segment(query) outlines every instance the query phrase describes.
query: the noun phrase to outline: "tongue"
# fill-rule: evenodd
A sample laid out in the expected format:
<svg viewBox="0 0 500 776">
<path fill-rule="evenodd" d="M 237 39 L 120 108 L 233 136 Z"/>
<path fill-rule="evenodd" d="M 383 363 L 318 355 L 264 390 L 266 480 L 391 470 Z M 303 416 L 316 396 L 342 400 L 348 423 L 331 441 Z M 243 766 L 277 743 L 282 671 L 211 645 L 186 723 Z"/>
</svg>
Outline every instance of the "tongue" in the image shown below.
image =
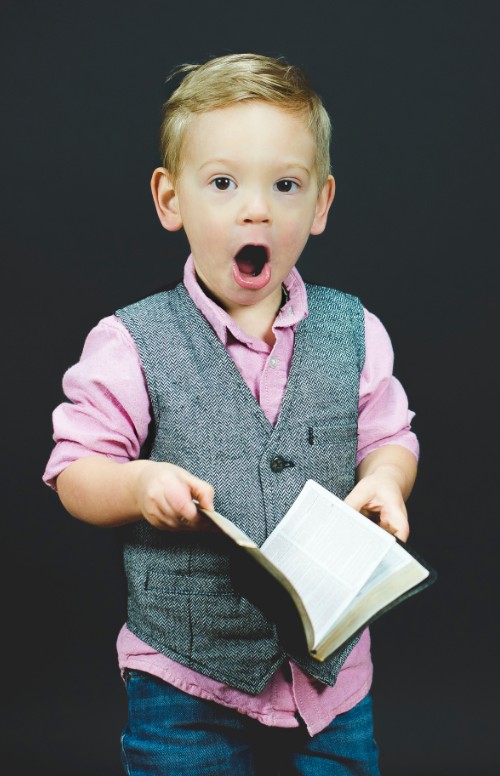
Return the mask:
<svg viewBox="0 0 500 776">
<path fill-rule="evenodd" d="M 271 268 L 267 258 L 267 252 L 263 246 L 252 246 L 248 245 L 241 250 L 233 261 L 232 265 L 234 277 L 237 283 L 242 287 L 256 290 L 264 287 L 269 281 L 271 277 Z"/>
<path fill-rule="evenodd" d="M 238 257 L 236 261 L 238 267 L 241 273 L 250 275 L 255 274 L 259 274 L 253 261 L 249 260 L 242 259 Z"/>
</svg>

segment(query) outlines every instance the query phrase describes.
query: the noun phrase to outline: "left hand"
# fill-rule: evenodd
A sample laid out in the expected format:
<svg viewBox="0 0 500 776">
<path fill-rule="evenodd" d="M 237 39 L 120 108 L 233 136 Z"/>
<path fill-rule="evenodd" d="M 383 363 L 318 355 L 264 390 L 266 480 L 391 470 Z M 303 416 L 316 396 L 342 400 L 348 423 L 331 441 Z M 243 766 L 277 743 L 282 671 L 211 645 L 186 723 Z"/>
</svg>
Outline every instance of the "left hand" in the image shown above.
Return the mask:
<svg viewBox="0 0 500 776">
<path fill-rule="evenodd" d="M 409 535 L 409 526 L 406 507 L 400 487 L 394 479 L 381 472 L 375 472 L 362 478 L 345 499 L 346 503 L 370 519 L 378 523 L 381 527 L 401 540 L 406 541 Z"/>
</svg>

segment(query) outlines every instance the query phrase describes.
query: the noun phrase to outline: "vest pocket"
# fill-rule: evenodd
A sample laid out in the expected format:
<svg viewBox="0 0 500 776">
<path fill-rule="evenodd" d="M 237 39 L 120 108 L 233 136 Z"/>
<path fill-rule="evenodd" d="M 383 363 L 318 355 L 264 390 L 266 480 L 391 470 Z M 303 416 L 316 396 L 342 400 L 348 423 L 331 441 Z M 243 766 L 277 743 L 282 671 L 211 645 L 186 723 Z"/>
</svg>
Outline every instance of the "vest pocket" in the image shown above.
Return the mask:
<svg viewBox="0 0 500 776">
<path fill-rule="evenodd" d="M 153 567 L 148 569 L 143 580 L 142 601 L 139 606 L 142 624 L 139 630 L 144 640 L 161 650 L 166 647 L 166 652 L 191 668 L 231 683 L 235 681 L 233 674 L 239 675 L 236 683 L 249 690 L 253 684 L 246 684 L 252 676 L 251 682 L 262 674 L 262 660 L 271 656 L 276 660 L 277 649 L 275 629 L 261 612 L 249 601 L 235 591 L 228 574 L 199 574 L 165 573 L 161 568 Z M 226 673 L 230 664 L 231 671 Z"/>
<path fill-rule="evenodd" d="M 169 648 L 186 660 L 188 665 L 210 674 L 216 667 L 216 674 L 226 670 L 229 655 L 233 661 L 237 656 L 244 658 L 246 669 L 251 675 L 269 649 L 270 638 L 274 643 L 274 628 L 260 611 L 250 602 L 235 591 L 229 577 L 225 575 L 166 573 L 156 567 L 147 571 L 144 583 L 144 605 L 142 609 L 148 614 L 149 624 Z M 165 631 L 158 634 L 158 623 L 165 622 Z"/>
<path fill-rule="evenodd" d="M 307 429 L 308 444 L 304 444 L 304 462 L 307 475 L 311 477 L 324 487 L 336 494 L 340 498 L 344 498 L 354 486 L 355 480 L 355 466 L 357 447 L 357 424 L 341 426 L 335 424 L 335 420 L 328 422 L 310 424 Z"/>
<path fill-rule="evenodd" d="M 188 595 L 200 595 L 231 594 L 233 591 L 229 578 L 224 575 L 219 575 L 199 574 L 193 575 L 181 573 L 166 573 L 160 569 L 153 568 L 147 571 L 145 581 L 145 591 L 162 594 L 183 596 Z"/>
<path fill-rule="evenodd" d="M 233 664 L 231 671 L 238 672 L 236 664 L 240 665 L 243 677 L 257 676 L 262 669 L 262 662 L 275 658 L 278 649 L 274 627 L 256 606 L 243 597 L 234 594 L 230 596 L 192 598 L 193 614 L 196 612 L 198 627 L 193 628 L 192 656 L 200 665 L 217 666 L 218 671 L 226 671 L 228 660 Z"/>
<path fill-rule="evenodd" d="M 340 427 L 333 422 L 329 423 L 323 423 L 311 424 L 308 428 L 307 434 L 309 443 L 312 435 L 313 440 L 313 444 L 324 445 L 334 445 L 357 441 L 357 425 L 348 425 L 344 427 Z"/>
<path fill-rule="evenodd" d="M 145 641 L 161 649 L 163 644 L 169 654 L 173 653 L 179 656 L 181 662 L 192 665 L 194 631 L 203 626 L 200 622 L 199 611 L 204 609 L 203 601 L 222 601 L 226 599 L 233 600 L 233 591 L 230 581 L 225 575 L 205 574 L 190 575 L 186 573 L 168 573 L 160 568 L 152 567 L 147 570 L 142 582 L 142 591 L 139 595 L 138 610 L 149 637 L 143 637 Z"/>
</svg>

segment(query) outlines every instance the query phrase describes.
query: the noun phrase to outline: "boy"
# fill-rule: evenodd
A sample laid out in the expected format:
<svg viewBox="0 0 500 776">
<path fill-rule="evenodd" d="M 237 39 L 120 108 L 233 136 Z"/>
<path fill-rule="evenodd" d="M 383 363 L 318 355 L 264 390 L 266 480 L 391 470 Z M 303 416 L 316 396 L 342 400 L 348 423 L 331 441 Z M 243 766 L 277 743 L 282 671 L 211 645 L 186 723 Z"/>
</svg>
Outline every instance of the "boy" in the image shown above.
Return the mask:
<svg viewBox="0 0 500 776">
<path fill-rule="evenodd" d="M 122 739 L 123 763 L 128 774 L 378 774 L 369 692 L 372 672 L 368 630 L 321 665 L 302 653 L 285 653 L 273 626 L 258 609 L 232 589 L 226 546 L 218 534 L 209 530 L 194 501 L 229 516 L 260 545 L 286 511 L 310 476 L 404 540 L 409 532 L 404 502 L 415 479 L 417 447 L 405 394 L 392 374 L 392 349 L 381 324 L 352 297 L 330 289 L 304 285 L 295 267 L 309 235 L 323 232 L 335 190 L 329 162 L 329 117 L 301 71 L 280 60 L 248 54 L 225 56 L 181 70 L 187 75 L 165 105 L 162 126 L 163 167 L 154 171 L 151 185 L 158 216 L 167 231 L 185 230 L 191 250 L 181 285 L 121 310 L 101 322 L 88 337 L 80 362 L 65 374 L 64 387 L 71 404 L 62 404 L 54 414 L 56 445 L 45 474 L 71 515 L 98 525 L 125 526 L 124 557 L 129 590 L 128 619 L 118 638 L 119 661 L 129 692 L 129 721 Z"/>
</svg>

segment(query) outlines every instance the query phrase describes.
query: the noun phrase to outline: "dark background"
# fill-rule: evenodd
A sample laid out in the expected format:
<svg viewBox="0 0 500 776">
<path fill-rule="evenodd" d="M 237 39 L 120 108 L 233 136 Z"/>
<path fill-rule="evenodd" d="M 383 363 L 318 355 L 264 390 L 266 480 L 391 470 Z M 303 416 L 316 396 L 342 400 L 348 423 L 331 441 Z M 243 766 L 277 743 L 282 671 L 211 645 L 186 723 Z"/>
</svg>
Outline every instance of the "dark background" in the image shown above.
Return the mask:
<svg viewBox="0 0 500 776">
<path fill-rule="evenodd" d="M 485 775 L 498 772 L 497 673 L 498 522 L 495 430 L 497 341 L 492 337 L 497 296 L 498 130 L 498 2 L 410 2 L 233 2 L 191 3 L 143 2 L 3 2 L 1 6 L 2 147 L 2 329 L 8 366 L 4 373 L 2 567 L 5 571 L 2 601 L 3 657 L 2 708 L 7 712 L 5 754 L 16 776 L 41 772 L 57 776 L 119 776 L 119 732 L 125 719 L 125 697 L 116 665 L 115 638 L 124 618 L 123 584 L 114 532 L 93 528 L 68 517 L 41 477 L 51 449 L 51 411 L 61 400 L 61 374 L 78 359 L 86 332 L 104 315 L 178 277 L 188 250 L 183 236 L 162 231 L 148 190 L 151 171 L 158 164 L 157 135 L 161 103 L 169 96 L 163 79 L 175 65 L 229 52 L 250 51 L 284 56 L 307 71 L 334 119 L 333 167 L 338 189 L 326 234 L 311 239 L 298 267 L 306 277 L 355 293 L 387 325 L 396 353 L 395 371 L 408 393 L 422 447 L 420 475 L 410 501 L 413 546 L 439 571 L 438 583 L 373 625 L 376 728 L 384 776 Z"/>
</svg>

